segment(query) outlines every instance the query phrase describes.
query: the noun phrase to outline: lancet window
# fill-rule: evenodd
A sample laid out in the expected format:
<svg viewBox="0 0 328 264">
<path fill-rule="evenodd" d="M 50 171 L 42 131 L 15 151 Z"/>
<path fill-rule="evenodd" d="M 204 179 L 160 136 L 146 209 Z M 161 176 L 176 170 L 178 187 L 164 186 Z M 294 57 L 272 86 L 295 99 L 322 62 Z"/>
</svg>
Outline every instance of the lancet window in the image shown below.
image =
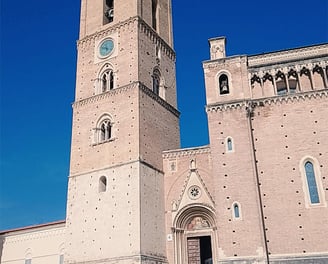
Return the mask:
<svg viewBox="0 0 328 264">
<path fill-rule="evenodd" d="M 321 178 L 321 175 L 319 161 L 312 157 L 306 157 L 301 160 L 300 164 L 300 168 L 303 184 L 303 188 L 305 199 L 305 206 L 308 208 L 320 206 L 328 206 L 325 197 L 325 193 Z"/>
<path fill-rule="evenodd" d="M 279 71 L 277 74 L 276 79 L 277 94 L 280 95 L 288 94 L 287 93 L 288 91 L 285 76 L 282 72 Z"/>
<path fill-rule="evenodd" d="M 230 137 L 226 139 L 226 148 L 227 152 L 232 152 L 233 150 L 233 142 L 232 137 L 231 139 Z"/>
<path fill-rule="evenodd" d="M 103 142 L 109 140 L 111 137 L 111 127 L 110 120 L 104 120 L 101 125 L 100 128 L 100 142 Z"/>
<path fill-rule="evenodd" d="M 239 218 L 240 216 L 239 208 L 238 204 L 234 204 L 234 214 L 235 218 Z"/>
<path fill-rule="evenodd" d="M 101 83 L 101 93 L 106 92 L 113 89 L 114 87 L 114 75 L 112 70 L 110 69 L 108 70 L 107 70 L 102 74 L 100 79 Z"/>
<path fill-rule="evenodd" d="M 113 140 L 113 123 L 111 120 L 110 116 L 106 114 L 98 121 L 97 126 L 94 130 L 94 144 L 98 144 L 106 142 Z"/>
<path fill-rule="evenodd" d="M 241 219 L 241 208 L 239 203 L 238 202 L 234 202 L 232 206 L 232 212 L 233 218 L 234 220 L 238 220 Z"/>
<path fill-rule="evenodd" d="M 157 69 L 156 68 L 153 72 L 152 78 L 153 86 L 153 92 L 157 95 L 159 95 L 160 91 L 161 76 L 159 70 Z"/>
<path fill-rule="evenodd" d="M 219 89 L 220 95 L 229 94 L 230 90 L 229 89 L 229 80 L 227 75 L 225 74 L 221 74 L 219 78 Z"/>
<path fill-rule="evenodd" d="M 315 173 L 314 167 L 312 162 L 308 161 L 307 161 L 304 166 L 306 177 L 308 190 L 311 204 L 316 204 L 320 203 L 319 195 L 318 190 Z"/>
</svg>

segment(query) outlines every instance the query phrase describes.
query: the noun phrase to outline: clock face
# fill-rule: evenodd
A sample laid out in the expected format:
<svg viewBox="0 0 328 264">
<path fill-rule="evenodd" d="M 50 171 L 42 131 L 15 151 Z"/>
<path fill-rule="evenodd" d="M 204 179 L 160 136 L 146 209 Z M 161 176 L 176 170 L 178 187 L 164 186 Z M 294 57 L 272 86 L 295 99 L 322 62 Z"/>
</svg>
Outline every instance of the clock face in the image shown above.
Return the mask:
<svg viewBox="0 0 328 264">
<path fill-rule="evenodd" d="M 101 57 L 103 57 L 107 56 L 112 53 L 112 52 L 114 48 L 114 44 L 113 40 L 109 39 L 105 40 L 104 40 L 99 47 L 99 53 Z"/>
</svg>

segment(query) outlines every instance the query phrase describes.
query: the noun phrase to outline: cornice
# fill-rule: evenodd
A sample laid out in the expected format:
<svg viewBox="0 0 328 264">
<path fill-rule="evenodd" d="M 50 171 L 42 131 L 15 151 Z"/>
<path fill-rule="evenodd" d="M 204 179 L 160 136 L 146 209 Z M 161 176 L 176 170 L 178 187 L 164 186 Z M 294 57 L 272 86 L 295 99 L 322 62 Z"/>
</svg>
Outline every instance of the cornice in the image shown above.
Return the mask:
<svg viewBox="0 0 328 264">
<path fill-rule="evenodd" d="M 318 45 L 306 47 L 287 50 L 256 55 L 248 56 L 248 67 L 258 67 L 262 66 L 289 62 L 293 61 L 297 61 L 317 58 L 322 57 L 328 55 L 328 44 L 322 44 Z"/>
<path fill-rule="evenodd" d="M 258 73 L 263 75 L 268 72 L 269 73 L 281 71 L 282 72 L 288 72 L 291 70 L 300 71 L 304 68 L 312 70 L 314 69 L 311 69 L 317 65 L 323 67 L 327 67 L 328 63 L 328 56 L 322 56 L 322 57 L 292 61 L 283 62 L 278 64 L 264 65 L 262 65 L 254 67 L 249 67 L 248 69 L 251 74 Z"/>
<path fill-rule="evenodd" d="M 64 227 L 66 222 L 65 220 L 59 220 L 61 221 L 57 221 L 40 224 L 33 225 L 16 228 L 12 229 L 4 230 L 0 231 L 0 235 L 9 234 L 16 234 L 33 231 L 38 230 L 40 231 L 44 229 L 56 228 L 60 227 Z"/>
<path fill-rule="evenodd" d="M 286 263 L 289 261 L 297 261 L 300 263 L 305 263 L 309 261 L 311 263 L 328 263 L 319 261 L 321 260 L 323 261 L 328 260 L 328 251 L 322 251 L 324 252 L 320 252 L 308 253 L 305 255 L 301 253 L 295 254 L 275 254 L 270 256 L 270 260 L 271 259 L 275 261 L 280 261 L 280 263 Z M 314 261 L 314 257 L 318 262 L 312 262 Z"/>
<path fill-rule="evenodd" d="M 207 146 L 204 146 L 192 148 L 179 149 L 173 150 L 165 151 L 161 154 L 164 159 L 168 159 L 181 157 L 192 156 L 196 155 L 203 154 L 211 153 L 211 149 L 210 149 L 209 145 L 205 145 Z"/>
<path fill-rule="evenodd" d="M 112 97 L 117 95 L 118 94 L 127 92 L 132 89 L 139 88 L 142 92 L 150 97 L 169 111 L 173 114 L 178 117 L 180 116 L 180 112 L 164 100 L 159 96 L 154 93 L 146 86 L 140 82 L 134 82 L 132 83 L 109 91 L 101 94 L 95 95 L 91 97 L 77 101 L 73 104 L 73 108 L 78 108 L 94 103 L 105 100 Z"/>
<path fill-rule="evenodd" d="M 237 101 L 222 103 L 217 104 L 213 104 L 206 106 L 206 112 L 210 113 L 211 112 L 223 111 L 240 109 L 248 107 L 251 103 L 254 106 L 260 106 L 286 103 L 304 100 L 309 100 L 319 98 L 328 98 L 328 89 L 323 89 L 325 90 L 320 90 L 300 93 L 287 95 L 283 96 L 279 96 L 269 97 L 257 99 L 248 99 Z"/>
<path fill-rule="evenodd" d="M 118 31 L 119 29 L 130 25 L 133 24 L 138 21 L 139 17 L 137 16 L 133 17 L 132 17 L 124 21 L 117 23 L 116 24 L 99 31 L 98 31 L 83 38 L 77 41 L 77 46 L 78 48 L 91 41 L 93 41 L 97 39 L 100 39 L 106 36 Z"/>
<path fill-rule="evenodd" d="M 179 118 L 180 114 L 180 112 L 175 108 L 164 100 L 159 96 L 157 95 L 150 89 L 146 86 L 140 82 L 138 82 L 140 90 L 145 94 L 152 98 L 154 100 L 161 105 L 167 110 L 169 111 L 177 117 Z"/>
<path fill-rule="evenodd" d="M 249 68 L 276 68 L 278 63 L 279 66 L 283 64 L 288 65 L 297 65 L 301 63 L 316 63 L 326 59 L 327 61 L 328 53 L 328 44 L 322 44 L 306 47 L 293 49 L 274 52 L 266 53 L 258 55 L 236 55 L 218 59 L 205 61 L 203 63 L 203 68 L 205 69 L 222 68 L 222 65 L 240 62 L 247 62 Z"/>
<path fill-rule="evenodd" d="M 233 101 L 222 103 L 214 104 L 210 104 L 206 106 L 206 111 L 207 113 L 212 112 L 222 111 L 240 109 L 244 108 L 248 105 L 248 101 L 247 100 L 243 100 L 241 101 Z M 249 101 L 251 101 L 250 98 Z"/>
<path fill-rule="evenodd" d="M 146 23 L 143 19 L 139 18 L 138 22 L 140 22 L 138 24 L 140 32 L 144 33 L 148 38 L 158 45 L 161 49 L 171 60 L 175 61 L 176 57 L 176 55 L 173 49 L 159 36 L 157 32 Z"/>
<path fill-rule="evenodd" d="M 125 166 L 130 165 L 135 163 L 140 162 L 140 159 L 136 159 L 128 162 L 112 165 L 104 167 L 97 169 L 90 170 L 78 173 L 73 173 L 69 175 L 69 178 L 75 178 L 91 174 L 96 173 L 97 173 L 109 170 L 114 169 Z"/>
<path fill-rule="evenodd" d="M 135 255 L 123 256 L 111 258 L 97 259 L 98 260 L 83 261 L 83 264 L 101 264 L 106 263 L 111 264 L 115 264 L 119 262 L 125 262 L 128 260 L 134 262 L 140 262 L 140 260 L 145 261 L 145 262 L 149 261 L 152 263 L 159 263 L 157 262 L 163 263 L 167 263 L 167 260 L 165 256 L 157 255 L 135 254 L 137 255 Z"/>
<path fill-rule="evenodd" d="M 205 69 L 209 69 L 222 68 L 222 65 L 228 64 L 227 65 L 231 64 L 240 63 L 246 63 L 247 59 L 247 56 L 245 55 L 237 55 L 235 56 L 227 57 L 213 60 L 203 61 L 203 68 Z"/>
<path fill-rule="evenodd" d="M 78 108 L 107 99 L 117 95 L 121 93 L 124 93 L 138 86 L 138 82 L 133 82 L 133 83 L 117 88 L 114 89 L 104 93 L 99 94 L 89 97 L 85 99 L 80 100 L 73 103 L 73 108 Z"/>
<path fill-rule="evenodd" d="M 79 48 L 84 46 L 84 44 L 88 43 L 95 40 L 104 38 L 104 37 L 116 32 L 122 28 L 129 26 L 132 24 L 138 23 L 138 27 L 140 31 L 141 32 L 145 33 L 146 36 L 152 41 L 157 44 L 166 55 L 171 59 L 175 61 L 176 57 L 174 50 L 159 36 L 157 32 L 152 29 L 141 17 L 137 16 L 135 16 L 123 21 L 111 26 L 87 36 L 82 39 L 77 41 L 77 47 Z"/>
<path fill-rule="evenodd" d="M 15 243 L 30 240 L 38 240 L 44 238 L 59 236 L 64 236 L 66 231 L 66 229 L 65 225 L 60 225 L 58 226 L 50 226 L 49 229 L 42 229 L 40 230 L 36 228 L 34 229 L 30 229 L 26 230 L 23 232 L 19 232 L 7 233 L 2 236 L 5 238 L 5 242 L 9 244 L 11 243 Z"/>
<path fill-rule="evenodd" d="M 155 167 L 149 163 L 145 161 L 141 158 L 133 160 L 132 160 L 128 162 L 118 164 L 104 167 L 99 169 L 86 171 L 81 173 L 73 174 L 69 175 L 69 178 L 75 178 L 91 174 L 96 173 L 100 173 L 114 169 L 122 167 L 136 163 L 140 163 L 162 174 L 164 174 L 165 173 L 161 170 Z"/>
</svg>

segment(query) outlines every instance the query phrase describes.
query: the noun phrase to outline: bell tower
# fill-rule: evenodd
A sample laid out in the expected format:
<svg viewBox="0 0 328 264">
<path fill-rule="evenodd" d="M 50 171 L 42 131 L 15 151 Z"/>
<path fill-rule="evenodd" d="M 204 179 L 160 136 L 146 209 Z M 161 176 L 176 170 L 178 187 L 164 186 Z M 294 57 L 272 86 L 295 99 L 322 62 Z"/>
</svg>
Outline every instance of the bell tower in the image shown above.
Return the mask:
<svg viewBox="0 0 328 264">
<path fill-rule="evenodd" d="M 179 114 L 177 110 L 175 74 L 175 54 L 173 48 L 171 6 L 171 0 L 82 0 L 81 5 L 80 35 L 77 45 L 78 53 L 75 101 L 73 105 L 73 116 L 70 173 L 69 177 L 67 211 L 67 230 L 65 263 L 165 263 L 164 203 L 162 151 L 179 148 Z"/>
</svg>

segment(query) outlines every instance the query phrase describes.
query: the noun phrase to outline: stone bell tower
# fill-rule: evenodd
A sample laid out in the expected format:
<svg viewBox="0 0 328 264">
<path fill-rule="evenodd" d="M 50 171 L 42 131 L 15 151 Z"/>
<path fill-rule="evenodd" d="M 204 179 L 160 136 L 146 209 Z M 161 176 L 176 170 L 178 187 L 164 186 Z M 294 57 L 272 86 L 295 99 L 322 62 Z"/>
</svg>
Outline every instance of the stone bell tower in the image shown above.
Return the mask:
<svg viewBox="0 0 328 264">
<path fill-rule="evenodd" d="M 175 54 L 173 49 L 171 7 L 171 0 L 81 0 L 80 38 L 77 44 L 78 52 L 75 101 L 73 105 L 73 119 L 70 172 L 68 185 L 66 254 L 64 263 L 166 263 L 165 248 L 162 150 L 179 148 L 179 114 L 176 101 L 175 66 Z"/>
</svg>

